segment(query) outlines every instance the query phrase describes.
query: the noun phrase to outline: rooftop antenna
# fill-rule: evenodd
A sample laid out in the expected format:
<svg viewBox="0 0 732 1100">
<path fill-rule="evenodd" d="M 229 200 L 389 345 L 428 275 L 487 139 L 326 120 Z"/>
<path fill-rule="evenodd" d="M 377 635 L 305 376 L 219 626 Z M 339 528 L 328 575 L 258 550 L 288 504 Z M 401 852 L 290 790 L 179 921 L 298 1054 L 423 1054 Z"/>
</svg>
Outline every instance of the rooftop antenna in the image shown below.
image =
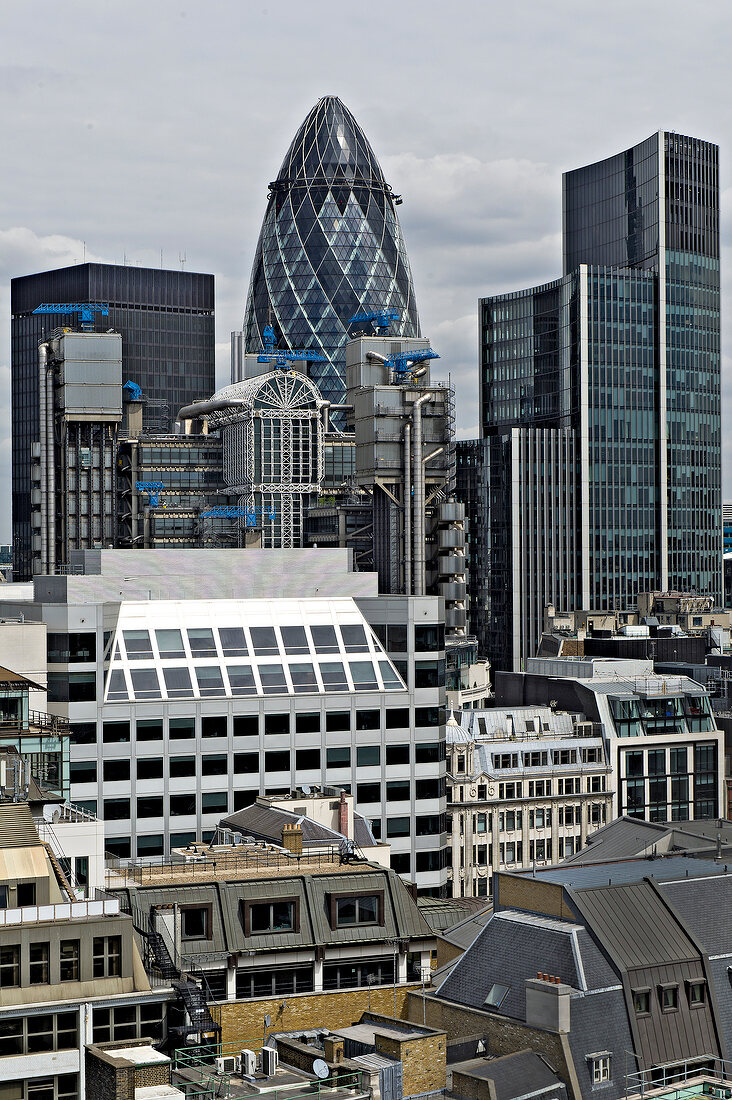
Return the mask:
<svg viewBox="0 0 732 1100">
<path fill-rule="evenodd" d="M 187 261 L 187 256 L 186 252 L 179 252 L 179 261 L 182 271 L 184 268 L 184 266 Z"/>
</svg>

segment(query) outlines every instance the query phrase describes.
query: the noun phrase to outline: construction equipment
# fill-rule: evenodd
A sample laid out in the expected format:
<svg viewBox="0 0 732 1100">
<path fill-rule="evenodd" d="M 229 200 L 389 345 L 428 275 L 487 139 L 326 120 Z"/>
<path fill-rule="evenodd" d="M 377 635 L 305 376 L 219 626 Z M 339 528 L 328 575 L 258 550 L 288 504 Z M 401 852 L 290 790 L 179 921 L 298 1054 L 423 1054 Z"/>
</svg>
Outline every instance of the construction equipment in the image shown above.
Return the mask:
<svg viewBox="0 0 732 1100">
<path fill-rule="evenodd" d="M 94 313 L 105 317 L 109 315 L 109 305 L 105 303 L 44 303 L 33 309 L 32 314 L 81 314 L 81 331 L 94 331 Z"/>
<path fill-rule="evenodd" d="M 358 312 L 348 321 L 349 327 L 354 324 L 364 323 L 368 323 L 372 324 L 376 335 L 384 336 L 388 334 L 392 322 L 399 322 L 399 313 L 393 309 L 382 309 L 380 310 Z"/>
<path fill-rule="evenodd" d="M 295 361 L 306 362 L 326 362 L 325 357 L 314 351 L 302 350 L 277 349 L 273 326 L 269 324 L 264 328 L 263 339 L 263 351 L 257 355 L 257 363 L 272 363 L 280 369 L 287 369 L 288 364 Z"/>
<path fill-rule="evenodd" d="M 160 493 L 164 490 L 165 486 L 162 481 L 136 481 L 136 488 L 138 492 L 147 492 L 149 495 L 149 503 L 150 507 L 157 507 L 159 502 Z"/>
<path fill-rule="evenodd" d="M 200 513 L 201 518 L 245 518 L 247 527 L 257 527 L 257 512 L 264 518 L 274 519 L 276 514 L 274 509 L 265 512 L 262 508 L 249 508 L 237 506 L 215 506 Z"/>
<path fill-rule="evenodd" d="M 430 348 L 402 352 L 386 357 L 385 364 L 398 376 L 407 376 L 413 373 L 415 365 L 425 361 L 440 358 L 439 354 L 434 351 Z"/>
<path fill-rule="evenodd" d="M 123 391 L 127 391 L 128 399 L 132 401 L 141 401 L 143 396 L 141 387 L 136 383 L 130 380 L 129 380 L 123 384 Z"/>
</svg>

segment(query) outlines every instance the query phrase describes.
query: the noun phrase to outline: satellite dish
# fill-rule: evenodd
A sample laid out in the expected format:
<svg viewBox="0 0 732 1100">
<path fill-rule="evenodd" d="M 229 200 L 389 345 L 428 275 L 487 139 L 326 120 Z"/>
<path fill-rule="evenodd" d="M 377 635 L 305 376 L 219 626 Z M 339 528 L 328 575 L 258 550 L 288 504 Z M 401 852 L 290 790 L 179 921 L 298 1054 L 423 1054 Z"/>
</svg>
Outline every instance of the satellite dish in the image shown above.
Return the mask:
<svg viewBox="0 0 732 1100">
<path fill-rule="evenodd" d="M 301 787 L 301 790 L 304 795 L 310 795 L 311 793 L 311 787 L 308 785 L 303 784 Z"/>
<path fill-rule="evenodd" d="M 271 1018 L 270 1014 L 266 1014 L 264 1018 L 264 1023 L 265 1027 L 269 1027 L 271 1024 Z"/>
<path fill-rule="evenodd" d="M 325 1079 L 329 1076 L 330 1072 L 328 1065 L 323 1059 L 318 1058 L 314 1060 L 312 1068 L 315 1075 L 320 1079 Z"/>
</svg>

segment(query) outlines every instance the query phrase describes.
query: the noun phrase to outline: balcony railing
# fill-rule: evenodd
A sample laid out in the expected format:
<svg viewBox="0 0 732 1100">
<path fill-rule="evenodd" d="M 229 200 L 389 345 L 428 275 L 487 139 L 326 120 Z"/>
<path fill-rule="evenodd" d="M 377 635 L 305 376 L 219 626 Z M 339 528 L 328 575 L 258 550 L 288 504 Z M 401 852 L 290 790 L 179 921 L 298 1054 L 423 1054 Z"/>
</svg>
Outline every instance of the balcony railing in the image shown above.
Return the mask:
<svg viewBox="0 0 732 1100">
<path fill-rule="evenodd" d="M 20 717 L 0 717 L 0 739 L 5 734 L 35 734 L 39 731 L 60 735 L 67 734 L 69 730 L 69 722 L 67 718 L 62 716 L 29 709 L 27 723 Z"/>
<path fill-rule="evenodd" d="M 79 919 L 89 919 L 110 916 L 117 916 L 121 913 L 119 899 L 99 901 L 83 901 L 16 908 L 0 909 L 0 927 Z"/>
</svg>

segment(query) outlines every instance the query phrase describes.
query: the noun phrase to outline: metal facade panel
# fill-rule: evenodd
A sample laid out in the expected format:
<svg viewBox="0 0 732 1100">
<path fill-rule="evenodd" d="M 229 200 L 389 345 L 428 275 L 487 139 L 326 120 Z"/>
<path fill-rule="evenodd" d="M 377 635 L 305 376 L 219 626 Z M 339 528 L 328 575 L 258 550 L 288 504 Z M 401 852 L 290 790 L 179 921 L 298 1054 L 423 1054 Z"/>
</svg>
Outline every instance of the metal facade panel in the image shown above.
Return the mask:
<svg viewBox="0 0 732 1100">
<path fill-rule="evenodd" d="M 572 898 L 586 919 L 595 936 L 620 966 L 630 969 L 698 958 L 698 951 L 651 885 L 645 881 L 623 885 L 581 890 L 572 893 Z"/>
</svg>

